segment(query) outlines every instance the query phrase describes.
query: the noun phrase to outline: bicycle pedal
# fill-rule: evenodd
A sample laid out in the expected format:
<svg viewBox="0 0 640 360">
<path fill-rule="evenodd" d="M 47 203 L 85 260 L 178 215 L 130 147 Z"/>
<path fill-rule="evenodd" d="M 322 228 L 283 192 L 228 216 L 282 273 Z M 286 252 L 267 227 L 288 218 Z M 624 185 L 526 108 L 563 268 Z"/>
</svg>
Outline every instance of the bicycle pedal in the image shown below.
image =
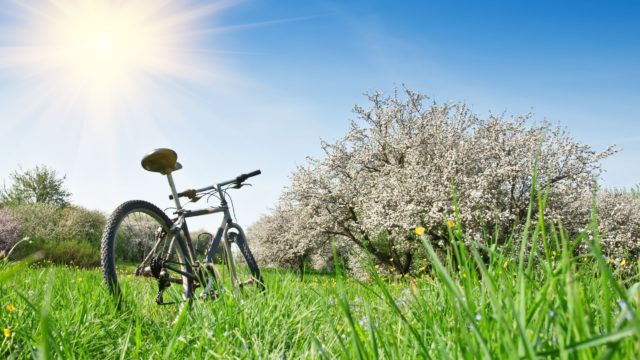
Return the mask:
<svg viewBox="0 0 640 360">
<path fill-rule="evenodd" d="M 242 282 L 237 285 L 241 288 L 242 288 L 246 285 L 250 285 L 254 283 L 254 279 L 249 279 L 247 280 Z"/>
</svg>

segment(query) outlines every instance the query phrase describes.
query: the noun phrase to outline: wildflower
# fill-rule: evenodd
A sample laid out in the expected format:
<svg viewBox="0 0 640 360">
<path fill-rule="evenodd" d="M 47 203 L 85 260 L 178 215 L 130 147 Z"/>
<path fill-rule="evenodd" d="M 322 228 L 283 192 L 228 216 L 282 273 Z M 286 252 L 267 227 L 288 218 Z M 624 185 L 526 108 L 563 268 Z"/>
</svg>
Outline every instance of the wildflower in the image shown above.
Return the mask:
<svg viewBox="0 0 640 360">
<path fill-rule="evenodd" d="M 507 260 L 505 260 L 502 266 L 505 270 L 506 269 L 509 263 L 509 261 Z"/>
<path fill-rule="evenodd" d="M 556 315 L 555 314 L 553 310 L 549 310 L 548 312 L 548 316 L 551 318 L 552 318 Z"/>
<path fill-rule="evenodd" d="M 411 295 L 411 291 L 407 288 L 405 288 L 401 293 L 401 297 L 403 298 L 407 298 Z"/>
<path fill-rule="evenodd" d="M 16 311 L 16 307 L 12 304 L 8 304 L 6 307 L 6 309 L 8 312 L 12 312 Z"/>
<path fill-rule="evenodd" d="M 455 222 L 453 220 L 449 219 L 447 222 L 448 229 L 449 228 L 453 228 L 455 226 Z"/>
<path fill-rule="evenodd" d="M 627 304 L 624 300 L 620 300 L 618 303 L 619 306 L 622 311 L 626 310 L 627 308 Z"/>
<path fill-rule="evenodd" d="M 425 233 L 425 229 L 426 228 L 419 226 L 415 228 L 415 231 L 416 235 L 421 236 Z"/>
<path fill-rule="evenodd" d="M 481 314 L 479 313 L 478 312 L 475 316 L 475 320 L 479 322 L 482 318 Z"/>
<path fill-rule="evenodd" d="M 407 288 L 401 292 L 400 297 L 401 298 L 396 301 L 396 305 L 399 307 L 405 304 L 409 304 L 411 301 L 411 290 Z"/>
<path fill-rule="evenodd" d="M 362 328 L 366 328 L 369 327 L 369 319 L 365 316 L 364 316 L 360 319 L 359 323 Z"/>
<path fill-rule="evenodd" d="M 622 267 L 625 267 L 627 263 L 626 260 L 627 259 L 623 259 L 620 263 L 621 268 Z"/>
<path fill-rule="evenodd" d="M 10 337 L 12 332 L 11 331 L 9 328 L 5 328 L 4 327 L 3 332 L 4 337 Z"/>
<path fill-rule="evenodd" d="M 557 253 L 554 249 L 552 252 L 552 256 L 554 259 L 557 255 Z"/>
<path fill-rule="evenodd" d="M 411 286 L 411 290 L 414 292 L 418 292 L 418 287 L 415 280 L 411 277 L 409 277 L 409 282 Z M 426 266 L 425 267 L 426 269 Z"/>
</svg>

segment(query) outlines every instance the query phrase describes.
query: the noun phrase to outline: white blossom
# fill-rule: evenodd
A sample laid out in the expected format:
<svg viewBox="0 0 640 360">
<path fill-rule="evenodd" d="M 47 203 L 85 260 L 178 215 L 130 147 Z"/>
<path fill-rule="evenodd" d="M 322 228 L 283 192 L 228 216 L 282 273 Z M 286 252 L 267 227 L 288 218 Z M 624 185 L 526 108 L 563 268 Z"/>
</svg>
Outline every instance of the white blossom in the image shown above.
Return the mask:
<svg viewBox="0 0 640 360">
<path fill-rule="evenodd" d="M 421 225 L 436 248 L 449 244 L 448 219 L 455 219 L 452 192 L 456 195 L 466 242 L 486 243 L 485 231 L 499 233 L 498 241 L 504 241 L 511 232 L 520 230 L 526 216 L 530 198 L 535 164 L 537 159 L 537 183 L 549 192 L 547 216 L 551 221 L 561 221 L 565 229 L 576 233 L 589 224 L 593 194 L 601 171 L 600 161 L 616 152 L 613 146 L 599 153 L 574 139 L 562 128 L 545 121 L 537 123 L 532 121 L 532 114 L 508 117 L 492 114 L 482 120 L 464 104 L 437 103 L 420 94 L 405 89 L 404 95 L 383 96 L 380 92 L 369 95 L 371 108 L 354 107 L 358 121 L 352 121 L 346 135 L 333 143 L 321 142 L 324 157 L 308 160 L 306 164 L 297 168 L 274 211 L 259 220 L 250 230 L 260 259 L 275 265 L 301 266 L 308 258 L 324 259 L 324 266 L 332 262 L 331 243 L 352 270 L 358 268 L 358 260 L 366 253 L 371 254 L 377 263 L 400 273 L 407 273 L 421 251 L 421 243 L 412 230 Z M 626 192 L 600 190 L 596 196 L 600 209 L 603 248 L 609 253 L 640 250 L 640 199 Z"/>
</svg>

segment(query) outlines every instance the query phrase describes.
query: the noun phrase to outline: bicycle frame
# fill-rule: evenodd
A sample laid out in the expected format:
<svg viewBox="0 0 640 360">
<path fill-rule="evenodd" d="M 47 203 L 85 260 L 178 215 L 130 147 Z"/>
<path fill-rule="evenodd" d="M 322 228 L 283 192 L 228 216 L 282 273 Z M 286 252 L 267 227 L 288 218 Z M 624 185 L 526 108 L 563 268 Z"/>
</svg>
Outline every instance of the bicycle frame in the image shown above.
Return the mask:
<svg viewBox="0 0 640 360">
<path fill-rule="evenodd" d="M 233 222 L 225 196 L 222 187 L 233 182 L 231 181 L 225 182 L 198 190 L 198 192 L 206 191 L 214 189 L 218 192 L 221 202 L 220 206 L 206 208 L 195 210 L 185 210 L 180 202 L 179 198 L 171 173 L 166 175 L 168 180 L 176 207 L 177 218 L 174 222 L 172 238 L 170 249 L 182 232 L 184 236 L 187 247 L 186 261 L 190 264 L 189 268 L 193 269 L 193 265 L 197 263 L 196 257 L 193 248 L 192 240 L 190 236 L 186 220 L 187 218 L 219 213 L 223 213 L 223 218 L 209 247 L 206 251 L 206 257 L 205 264 L 212 264 L 221 242 L 225 251 L 227 265 L 231 276 L 234 292 L 238 292 L 239 283 L 236 272 L 235 263 L 231 251 L 231 240 L 229 236 L 229 230 L 234 229 L 238 232 L 233 240 L 238 246 L 242 246 L 246 239 L 245 233 L 241 226 Z M 198 279 L 195 274 L 182 274 L 194 279 Z M 171 269 L 175 271 L 178 269 Z"/>
</svg>

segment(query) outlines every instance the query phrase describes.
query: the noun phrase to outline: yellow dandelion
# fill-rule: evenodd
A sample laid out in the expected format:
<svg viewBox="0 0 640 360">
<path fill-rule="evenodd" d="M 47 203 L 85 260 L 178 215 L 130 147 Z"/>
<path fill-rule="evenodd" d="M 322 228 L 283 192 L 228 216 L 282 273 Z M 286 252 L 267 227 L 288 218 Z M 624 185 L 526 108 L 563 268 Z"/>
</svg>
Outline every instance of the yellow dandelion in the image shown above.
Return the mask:
<svg viewBox="0 0 640 360">
<path fill-rule="evenodd" d="M 425 228 L 420 226 L 419 226 L 415 228 L 415 232 L 418 236 L 422 236 L 425 232 Z"/>
<path fill-rule="evenodd" d="M 455 221 L 454 221 L 450 219 L 447 222 L 448 229 L 449 228 L 453 228 L 455 225 Z"/>
<path fill-rule="evenodd" d="M 12 312 L 16 311 L 16 307 L 12 304 L 8 304 L 6 307 L 6 309 L 8 312 Z"/>
<path fill-rule="evenodd" d="M 10 337 L 11 335 L 11 330 L 9 328 L 5 328 L 4 327 L 3 332 L 4 337 Z"/>
<path fill-rule="evenodd" d="M 627 264 L 626 259 L 624 259 L 620 262 L 620 266 L 624 267 Z"/>
<path fill-rule="evenodd" d="M 502 267 L 506 269 L 509 263 L 509 261 L 507 260 L 505 261 L 504 262 L 502 266 L 504 266 Z"/>
</svg>

